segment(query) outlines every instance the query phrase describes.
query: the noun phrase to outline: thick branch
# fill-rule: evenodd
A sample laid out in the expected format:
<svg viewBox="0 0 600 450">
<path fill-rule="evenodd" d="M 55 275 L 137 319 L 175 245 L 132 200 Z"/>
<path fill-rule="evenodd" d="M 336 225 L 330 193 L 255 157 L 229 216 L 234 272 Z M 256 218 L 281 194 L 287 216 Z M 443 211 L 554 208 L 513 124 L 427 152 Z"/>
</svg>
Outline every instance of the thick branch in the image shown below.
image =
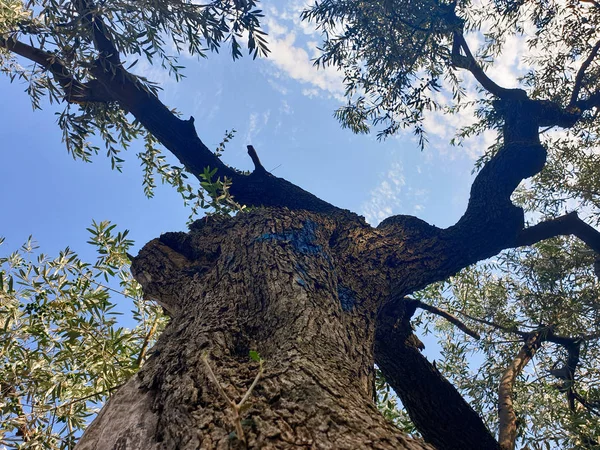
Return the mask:
<svg viewBox="0 0 600 450">
<path fill-rule="evenodd" d="M 522 110 L 523 114 L 517 120 L 522 124 L 522 117 L 526 118 L 528 122 L 534 122 L 536 134 L 538 126 L 558 126 L 564 128 L 571 128 L 581 116 L 581 111 L 572 107 L 565 109 L 555 102 L 544 100 L 535 100 L 529 99 L 525 91 L 521 89 L 508 89 L 500 86 L 490 79 L 473 56 L 463 35 L 460 31 L 455 31 L 452 49 L 452 61 L 455 67 L 461 68 L 469 71 L 486 91 L 504 101 L 517 102 L 517 109 Z"/>
<path fill-rule="evenodd" d="M 122 67 L 117 49 L 112 42 L 108 30 L 101 17 L 93 11 L 93 3 L 89 0 L 76 0 L 76 5 L 82 17 L 86 18 L 92 30 L 94 42 L 100 56 L 92 73 L 121 105 L 126 111 L 130 113 L 170 151 L 174 154 L 187 170 L 203 182 L 200 176 L 206 167 L 217 170 L 216 177 L 229 178 L 232 182 L 230 192 L 240 204 L 251 206 L 271 206 L 331 213 L 341 210 L 285 180 L 274 176 L 264 170 L 261 165 L 250 175 L 244 175 L 227 166 L 201 141 L 196 132 L 193 118 L 182 120 L 174 114 L 151 92 Z M 255 163 L 259 160 L 252 158 Z"/>
<path fill-rule="evenodd" d="M 99 83 L 89 82 L 84 84 L 74 78 L 69 71 L 57 56 L 34 47 L 19 41 L 13 38 L 0 37 L 0 47 L 34 62 L 52 74 L 63 89 L 65 93 L 65 100 L 74 103 L 97 102 L 105 103 L 113 100 L 107 91 Z"/>
<path fill-rule="evenodd" d="M 404 300 L 395 302 L 385 307 L 379 314 L 377 322 L 375 346 L 375 359 L 386 380 L 397 393 L 415 425 L 426 441 L 441 450 L 487 449 L 498 449 L 498 445 L 480 417 L 463 398 L 460 394 L 420 352 L 422 345 L 412 331 L 410 319 L 417 306 L 417 302 Z"/>
<path fill-rule="evenodd" d="M 93 0 L 74 0 L 73 3 L 76 9 L 86 24 L 90 26 L 95 48 L 99 53 L 101 65 L 105 66 L 106 61 L 110 65 L 116 67 L 121 67 L 121 62 L 119 53 L 111 39 L 110 34 L 100 15 L 96 11 L 96 7 Z M 108 66 L 106 69 L 110 69 Z"/>
<path fill-rule="evenodd" d="M 515 380 L 532 358 L 542 342 L 541 333 L 537 333 L 531 335 L 524 344 L 518 354 L 505 371 L 501 378 L 498 391 L 499 443 L 502 450 L 514 450 L 517 430 L 517 419 L 513 405 L 513 391 Z"/>
<path fill-rule="evenodd" d="M 572 212 L 551 220 L 545 221 L 531 227 L 522 230 L 517 239 L 516 246 L 525 246 L 534 244 L 543 240 L 558 236 L 572 235 L 577 237 L 595 251 L 600 254 L 600 232 L 599 232 L 579 218 L 576 212 Z"/>
</svg>

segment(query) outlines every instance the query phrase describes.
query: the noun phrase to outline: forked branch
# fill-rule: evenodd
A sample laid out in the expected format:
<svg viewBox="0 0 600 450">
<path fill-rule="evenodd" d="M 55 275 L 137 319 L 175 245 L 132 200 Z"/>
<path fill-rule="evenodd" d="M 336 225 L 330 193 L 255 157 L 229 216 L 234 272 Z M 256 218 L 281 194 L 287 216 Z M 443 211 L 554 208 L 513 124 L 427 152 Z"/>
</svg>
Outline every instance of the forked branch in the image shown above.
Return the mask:
<svg viewBox="0 0 600 450">
<path fill-rule="evenodd" d="M 502 87 L 489 78 L 483 69 L 477 62 L 470 49 L 461 31 L 455 31 L 453 36 L 452 57 L 452 62 L 455 67 L 464 69 L 469 71 L 486 91 L 499 98 L 504 99 L 515 97 L 520 90 L 508 89 Z"/>
<path fill-rule="evenodd" d="M 261 377 L 263 373 L 263 360 L 259 358 L 259 370 L 251 385 L 246 392 L 240 401 L 236 403 L 228 396 L 212 369 L 208 360 L 208 354 L 204 354 L 202 360 L 207 370 L 209 377 L 217 387 L 219 392 L 222 397 L 228 404 L 231 409 L 233 422 L 236 430 L 236 434 L 239 440 L 247 447 L 247 443 L 243 429 L 240 414 L 242 407 L 249 398 Z"/>
</svg>

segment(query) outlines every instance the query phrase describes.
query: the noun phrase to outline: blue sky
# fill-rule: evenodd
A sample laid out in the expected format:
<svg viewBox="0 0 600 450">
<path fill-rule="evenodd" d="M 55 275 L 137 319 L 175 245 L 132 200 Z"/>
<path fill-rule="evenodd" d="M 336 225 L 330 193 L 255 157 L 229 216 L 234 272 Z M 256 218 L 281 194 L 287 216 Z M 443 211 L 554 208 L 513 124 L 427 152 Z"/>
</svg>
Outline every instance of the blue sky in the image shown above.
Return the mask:
<svg viewBox="0 0 600 450">
<path fill-rule="evenodd" d="M 341 128 L 331 114 L 343 101 L 342 75 L 334 70 L 317 70 L 312 64 L 320 36 L 309 26 L 298 21 L 303 1 L 262 1 L 266 16 L 264 23 L 272 52 L 269 58 L 253 60 L 249 57 L 233 63 L 226 51 L 200 61 L 182 56 L 186 79 L 178 84 L 159 69 L 140 61 L 134 69 L 163 86 L 162 100 L 187 116 L 193 115 L 199 136 L 211 148 L 217 147 L 226 130 L 237 129 L 237 136 L 227 145 L 224 161 L 240 169 L 252 169 L 252 164 L 246 153 L 246 144 L 253 144 L 266 168 L 333 204 L 363 214 L 372 225 L 393 214 L 412 214 L 441 227 L 452 225 L 463 212 L 468 198 L 474 160 L 494 138 L 492 133 L 471 141 L 464 147 L 451 147 L 448 143 L 458 126 L 472 120 L 472 110 L 467 109 L 458 116 L 431 115 L 425 122 L 431 142 L 423 152 L 419 151 L 410 129 L 384 142 L 377 141 L 374 135 L 355 135 Z M 142 145 L 134 146 L 124 154 L 126 161 L 123 173 L 111 171 L 109 161 L 100 154 L 91 165 L 72 160 L 62 143 L 53 106 L 33 112 L 24 85 L 0 77 L 0 93 L 5 105 L 0 111 L 2 210 L 0 217 L 0 235 L 7 238 L 1 250 L 6 253 L 16 248 L 32 234 L 45 253 L 52 255 L 67 245 L 88 259 L 94 258 L 85 229 L 93 221 L 110 220 L 122 229 L 128 228 L 137 248 L 165 231 L 184 230 L 188 214 L 177 194 L 169 186 L 159 186 L 153 199 L 145 198 L 141 185 L 142 175 L 136 155 Z M 513 57 L 500 60 L 490 74 L 508 87 L 514 86 L 519 62 Z M 474 91 L 473 80 L 466 80 L 469 91 Z M 477 36 L 471 36 L 471 44 L 477 47 Z"/>
</svg>

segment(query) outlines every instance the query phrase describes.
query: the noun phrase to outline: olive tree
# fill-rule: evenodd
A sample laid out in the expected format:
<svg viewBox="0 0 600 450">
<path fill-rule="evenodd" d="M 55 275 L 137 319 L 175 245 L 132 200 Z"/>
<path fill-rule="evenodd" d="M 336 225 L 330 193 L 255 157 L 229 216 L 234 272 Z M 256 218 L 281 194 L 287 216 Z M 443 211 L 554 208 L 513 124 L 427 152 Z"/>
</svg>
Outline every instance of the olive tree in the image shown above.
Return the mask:
<svg viewBox="0 0 600 450">
<path fill-rule="evenodd" d="M 434 308 L 412 295 L 502 251 L 530 246 L 556 236 L 575 235 L 593 252 L 600 251 L 600 233 L 573 212 L 564 215 L 561 200 L 549 195 L 533 226 L 526 222 L 523 206 L 531 208 L 536 197 L 524 194 L 521 205 L 512 200 L 516 189 L 528 178 L 554 192 L 544 181 L 545 168 L 560 167 L 564 152 L 584 168 L 593 156 L 599 98 L 596 56 L 599 49 L 596 2 L 441 2 L 433 0 L 321 1 L 303 13 L 323 32 L 324 42 L 318 64 L 338 66 L 346 75 L 348 104 L 335 113 L 342 124 L 360 133 L 380 125 L 382 138 L 410 126 L 426 143 L 422 119 L 438 107 L 454 110 L 468 106 L 462 76 L 474 77 L 480 88 L 476 123 L 458 132 L 464 138 L 490 128 L 498 131 L 498 141 L 482 158 L 464 215 L 453 225 L 443 230 L 413 216 L 391 216 L 374 228 L 357 215 L 332 205 L 265 170 L 253 146 L 247 148 L 255 169 L 247 174 L 225 165 L 197 134 L 193 118 L 184 119 L 161 102 L 156 85 L 135 73 L 136 58 L 144 57 L 180 76 L 177 51 L 201 56 L 227 42 L 234 58 L 242 54 L 241 38 L 255 57 L 269 53 L 256 1 L 218 0 L 204 4 L 167 0 L 151 1 L 34 0 L 3 3 L 1 13 L 2 68 L 11 77 L 28 79 L 34 105 L 44 97 L 66 104 L 59 121 L 68 150 L 76 157 L 87 160 L 100 149 L 89 142 L 93 133 L 101 138 L 116 169 L 122 161 L 119 151 L 135 139 L 145 139 L 145 186 L 150 192 L 155 172 L 177 187 L 186 200 L 245 212 L 228 219 L 215 215 L 191 224 L 189 233 L 166 233 L 148 243 L 132 261 L 131 271 L 147 295 L 164 308 L 170 320 L 140 371 L 116 391 L 77 444 L 79 448 L 290 448 L 300 446 L 323 448 L 514 448 L 519 424 L 514 405 L 514 382 L 542 343 L 562 341 L 567 352 L 581 341 L 554 323 L 537 323 L 526 331 L 485 315 L 474 318 L 513 333 L 523 344 L 499 378 L 497 439 L 480 414 L 423 354 L 410 322 L 417 308 Z M 485 72 L 510 34 L 522 34 L 532 47 L 531 70 L 518 88 L 505 88 Z M 387 420 L 374 406 L 375 365 L 397 393 L 423 440 L 410 438 Z M 595 205 L 592 169 L 573 189 L 564 187 L 585 206 Z M 562 390 L 568 393 L 570 404 L 577 400 L 572 384 L 575 365 L 567 361 Z M 475 53 L 468 45 L 468 34 L 486 32 L 486 45 Z M 165 163 L 160 148 L 170 151 L 181 163 L 176 168 Z M 195 177 L 208 194 L 199 194 L 187 183 L 186 174 Z M 567 130 L 553 140 L 543 138 L 547 128 Z M 433 92 L 446 89 L 448 102 L 443 105 Z M 446 311 L 445 318 L 464 329 L 469 328 Z"/>
</svg>

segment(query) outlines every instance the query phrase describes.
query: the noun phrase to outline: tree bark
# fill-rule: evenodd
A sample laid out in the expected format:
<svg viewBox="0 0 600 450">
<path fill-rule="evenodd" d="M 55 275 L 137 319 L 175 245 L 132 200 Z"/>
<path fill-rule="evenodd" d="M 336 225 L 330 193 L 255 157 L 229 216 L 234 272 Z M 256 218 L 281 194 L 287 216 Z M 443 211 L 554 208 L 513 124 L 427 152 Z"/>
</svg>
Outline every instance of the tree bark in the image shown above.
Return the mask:
<svg viewBox="0 0 600 450">
<path fill-rule="evenodd" d="M 415 311 L 417 302 L 405 299 L 388 305 L 378 315 L 375 345 L 375 360 L 387 381 L 399 396 L 411 419 L 425 440 L 435 446 L 439 450 L 456 450 L 479 449 L 492 450 L 501 448 L 480 417 L 462 397 L 456 389 L 421 353 L 423 345 L 411 330 L 410 319 Z"/>
<path fill-rule="evenodd" d="M 134 260 L 132 270 L 149 297 L 158 299 L 173 318 L 139 373 L 114 395 L 78 443 L 77 449 L 184 449 L 239 448 L 432 449 L 428 444 L 407 437 L 380 415 L 372 402 L 374 323 L 375 312 L 390 289 L 384 272 L 373 270 L 372 262 L 354 258 L 368 242 L 347 239 L 353 232 L 373 230 L 355 215 L 343 213 L 335 216 L 276 209 L 260 209 L 231 219 L 204 219 L 195 223 L 189 233 L 168 233 L 146 245 Z M 238 403 L 258 374 L 258 364 L 249 359 L 251 349 L 261 354 L 264 371 L 239 416 L 243 437 L 236 433 L 236 419 L 227 397 Z M 214 378 L 202 360 L 206 357 Z"/>
</svg>

